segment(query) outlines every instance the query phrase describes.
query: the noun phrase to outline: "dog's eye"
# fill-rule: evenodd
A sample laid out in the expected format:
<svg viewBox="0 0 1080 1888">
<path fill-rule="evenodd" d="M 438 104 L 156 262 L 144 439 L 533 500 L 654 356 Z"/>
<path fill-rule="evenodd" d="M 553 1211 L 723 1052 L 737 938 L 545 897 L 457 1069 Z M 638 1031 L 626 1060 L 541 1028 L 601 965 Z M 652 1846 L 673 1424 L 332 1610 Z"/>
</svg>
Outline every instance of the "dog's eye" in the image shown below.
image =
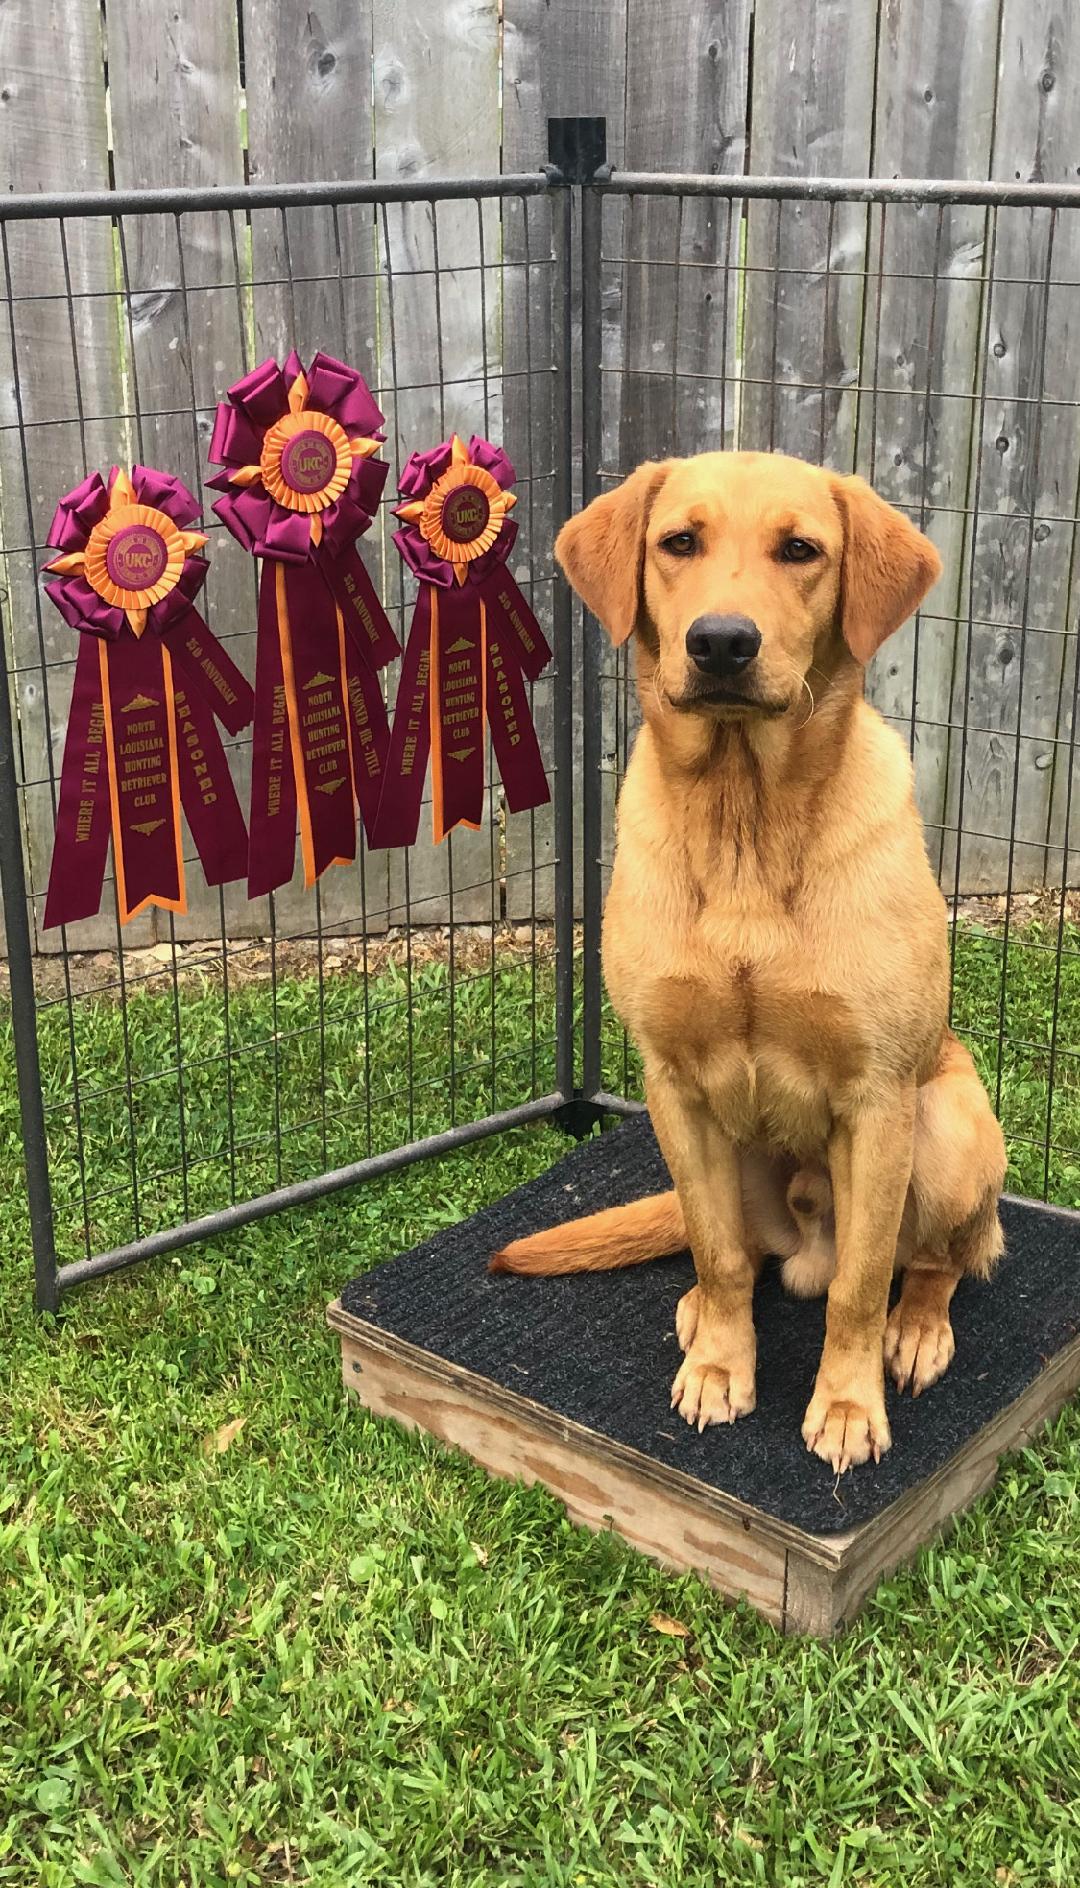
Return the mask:
<svg viewBox="0 0 1080 1888">
<path fill-rule="evenodd" d="M 673 555 L 679 557 L 686 557 L 695 553 L 697 542 L 695 535 L 692 531 L 683 531 L 670 534 L 661 540 L 661 548 Z"/>
<path fill-rule="evenodd" d="M 819 555 L 818 547 L 809 541 L 799 537 L 791 537 L 782 544 L 779 554 L 782 561 L 797 564 L 808 563 Z"/>
</svg>

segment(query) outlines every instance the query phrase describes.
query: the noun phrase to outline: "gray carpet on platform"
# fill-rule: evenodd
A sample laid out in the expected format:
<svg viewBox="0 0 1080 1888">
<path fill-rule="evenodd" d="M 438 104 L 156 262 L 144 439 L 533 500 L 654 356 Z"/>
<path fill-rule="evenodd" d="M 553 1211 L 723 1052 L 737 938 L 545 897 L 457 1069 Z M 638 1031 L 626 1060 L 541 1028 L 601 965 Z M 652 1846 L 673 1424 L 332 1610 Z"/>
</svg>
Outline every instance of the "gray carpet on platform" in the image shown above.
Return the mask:
<svg viewBox="0 0 1080 1888">
<path fill-rule="evenodd" d="M 644 1117 L 582 1143 L 541 1177 L 478 1214 L 346 1285 L 341 1301 L 352 1314 L 796 1526 L 821 1534 L 841 1531 L 873 1517 L 934 1471 L 1023 1390 L 1080 1329 L 1080 1220 L 1027 1204 L 1003 1207 L 1008 1253 L 991 1284 L 964 1282 L 953 1300 L 957 1355 L 945 1378 L 916 1401 L 888 1388 L 893 1450 L 879 1463 L 848 1472 L 837 1488 L 830 1468 L 807 1453 L 799 1434 L 823 1338 L 824 1302 L 797 1302 L 781 1290 L 776 1265 L 767 1266 L 757 1289 L 758 1399 L 756 1413 L 732 1426 L 695 1433 L 669 1409 L 670 1384 L 679 1359 L 673 1324 L 677 1299 L 694 1280 L 689 1254 L 614 1273 L 534 1280 L 487 1274 L 487 1256 L 516 1236 L 665 1187 L 670 1183 L 649 1124 Z"/>
</svg>

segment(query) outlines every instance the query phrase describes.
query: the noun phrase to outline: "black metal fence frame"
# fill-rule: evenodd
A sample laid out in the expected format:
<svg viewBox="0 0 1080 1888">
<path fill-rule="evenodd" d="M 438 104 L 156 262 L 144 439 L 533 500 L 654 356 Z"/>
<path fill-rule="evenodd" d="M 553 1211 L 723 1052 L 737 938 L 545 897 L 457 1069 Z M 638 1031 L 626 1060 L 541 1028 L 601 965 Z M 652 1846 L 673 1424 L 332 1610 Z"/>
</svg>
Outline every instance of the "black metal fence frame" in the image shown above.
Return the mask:
<svg viewBox="0 0 1080 1888">
<path fill-rule="evenodd" d="M 578 1134 L 608 1115 L 632 1112 L 641 1104 L 603 1089 L 600 930 L 603 879 L 602 682 L 606 645 L 597 622 L 585 616 L 578 645 L 571 594 L 558 577 L 552 594 L 554 798 L 555 1090 L 529 1101 L 268 1192 L 72 1262 L 58 1264 L 38 1039 L 33 949 L 19 810 L 20 784 L 4 625 L 0 621 L 0 866 L 8 941 L 13 1028 L 38 1307 L 52 1311 L 70 1287 L 393 1170 L 524 1124 L 554 1120 Z M 598 493 L 601 484 L 602 228 L 604 200 L 611 197 L 715 198 L 736 205 L 754 199 L 833 203 L 970 205 L 1080 210 L 1080 187 L 906 180 L 754 178 L 617 172 L 603 162 L 602 126 L 596 121 L 560 121 L 553 129 L 551 164 L 534 174 L 391 183 L 370 182 L 0 197 L 0 244 L 6 261 L 8 228 L 22 219 L 106 218 L 201 211 L 287 210 L 323 206 L 495 201 L 544 195 L 550 199 L 557 324 L 553 418 L 555 525 Z M 580 770 L 574 768 L 574 709 L 580 709 L 583 740 Z M 575 862 L 575 806 L 580 808 L 580 857 Z M 573 290 L 580 269 L 580 329 Z M 580 943 L 580 988 L 574 959 Z"/>
</svg>

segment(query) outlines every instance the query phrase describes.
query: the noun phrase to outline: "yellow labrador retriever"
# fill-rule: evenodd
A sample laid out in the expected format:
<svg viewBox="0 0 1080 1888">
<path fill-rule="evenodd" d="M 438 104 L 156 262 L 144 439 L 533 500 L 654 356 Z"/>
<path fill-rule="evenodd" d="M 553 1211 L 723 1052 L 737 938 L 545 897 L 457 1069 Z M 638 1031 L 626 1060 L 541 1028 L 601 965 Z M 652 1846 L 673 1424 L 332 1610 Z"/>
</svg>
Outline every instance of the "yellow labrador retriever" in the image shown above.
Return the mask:
<svg viewBox="0 0 1080 1888">
<path fill-rule="evenodd" d="M 809 1448 L 840 1471 L 889 1449 L 883 1365 L 916 1394 L 943 1374 L 954 1352 L 949 1303 L 962 1274 L 986 1275 L 1003 1248 L 997 1203 L 1005 1172 L 1004 1140 L 969 1054 L 947 1028 L 948 957 L 945 907 L 926 856 L 906 746 L 863 699 L 863 665 L 916 608 L 941 571 L 932 543 L 858 478 L 835 475 L 782 455 L 720 453 L 645 465 L 564 526 L 555 553 L 570 582 L 619 645 L 633 634 L 643 722 L 622 789 L 613 877 L 604 917 L 603 962 L 609 996 L 643 1057 L 648 1109 L 676 1190 L 518 1241 L 493 1259 L 494 1269 L 538 1273 L 621 1266 L 691 1246 L 698 1282 L 679 1304 L 676 1329 L 684 1354 L 671 1399 L 690 1424 L 729 1422 L 755 1408 L 754 1278 L 766 1253 L 782 1257 L 785 1283 L 803 1296 L 828 1290 L 826 1338 L 802 1432 Z M 889 1316 L 890 1280 L 902 1270 L 900 1298 Z"/>
</svg>

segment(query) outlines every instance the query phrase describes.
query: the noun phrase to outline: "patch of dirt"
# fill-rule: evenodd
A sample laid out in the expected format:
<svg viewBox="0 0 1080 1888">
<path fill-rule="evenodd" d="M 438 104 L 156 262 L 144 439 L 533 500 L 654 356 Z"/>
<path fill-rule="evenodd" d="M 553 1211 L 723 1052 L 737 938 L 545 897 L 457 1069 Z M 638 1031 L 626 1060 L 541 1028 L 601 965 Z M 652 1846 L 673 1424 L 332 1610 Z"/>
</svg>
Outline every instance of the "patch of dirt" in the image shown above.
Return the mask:
<svg viewBox="0 0 1080 1888">
<path fill-rule="evenodd" d="M 449 963 L 451 934 L 447 926 L 396 928 L 370 937 L 328 935 L 295 939 L 238 938 L 225 941 L 230 988 L 271 981 L 275 967 L 278 981 L 318 976 L 321 952 L 323 974 L 377 974 L 391 967 L 417 969 L 431 963 Z M 223 952 L 221 939 L 175 944 L 164 942 L 123 952 L 123 986 L 161 991 L 171 987 L 174 969 L 181 985 L 193 976 L 223 980 Z M 35 990 L 40 1001 L 62 1001 L 69 987 L 72 995 L 121 993 L 120 954 L 115 949 L 69 955 L 66 972 L 62 956 L 42 955 L 35 959 Z M 1056 926 L 1062 915 L 1062 893 L 1051 889 L 1032 893 L 970 896 L 957 901 L 959 920 L 999 933 L 1009 911 L 1010 923 L 1019 927 L 1036 922 Z M 501 961 L 550 960 L 554 952 L 554 928 L 550 922 L 496 926 L 493 949 Z M 491 925 L 456 925 L 454 933 L 454 969 L 474 973 L 490 965 L 493 939 Z M 1064 921 L 1080 926 L 1080 889 L 1064 894 Z M 6 962 L 0 962 L 0 993 L 10 988 Z M 574 941 L 580 947 L 582 934 L 577 926 Z"/>
<path fill-rule="evenodd" d="M 1002 926 L 1008 911 L 1011 923 L 1020 924 L 1036 922 L 1056 925 L 1063 915 L 1066 923 L 1080 924 L 1080 890 L 1069 890 L 1064 895 L 1064 913 L 1062 891 L 1049 888 L 1031 893 L 1014 893 L 1011 901 L 1003 894 L 965 897 L 958 901 L 957 910 L 960 918 L 969 922 L 982 924 L 991 929 Z M 952 903 L 951 897 L 948 901 L 951 915 Z"/>
<path fill-rule="evenodd" d="M 226 961 L 230 989 L 271 981 L 275 971 L 278 981 L 318 977 L 321 957 L 323 975 L 376 975 L 392 967 L 402 970 L 449 962 L 451 945 L 448 927 L 427 927 L 411 931 L 393 930 L 371 937 L 325 935 L 319 938 L 285 939 L 243 938 L 227 940 L 223 951 L 221 940 L 173 944 L 162 942 L 142 949 L 124 950 L 122 983 L 119 951 L 70 954 L 66 964 L 61 956 L 39 956 L 34 963 L 35 990 L 39 1001 L 63 1000 L 69 988 L 72 996 L 107 995 L 137 988 L 160 992 L 171 988 L 174 972 L 181 986 L 195 978 L 222 982 Z M 494 930 L 494 954 L 503 962 L 549 961 L 554 953 L 554 927 L 549 923 L 502 925 Z M 491 926 L 457 926 L 453 936 L 454 969 L 465 974 L 481 971 L 490 965 L 493 941 Z M 0 992 L 10 988 L 7 963 L 0 963 Z"/>
</svg>

